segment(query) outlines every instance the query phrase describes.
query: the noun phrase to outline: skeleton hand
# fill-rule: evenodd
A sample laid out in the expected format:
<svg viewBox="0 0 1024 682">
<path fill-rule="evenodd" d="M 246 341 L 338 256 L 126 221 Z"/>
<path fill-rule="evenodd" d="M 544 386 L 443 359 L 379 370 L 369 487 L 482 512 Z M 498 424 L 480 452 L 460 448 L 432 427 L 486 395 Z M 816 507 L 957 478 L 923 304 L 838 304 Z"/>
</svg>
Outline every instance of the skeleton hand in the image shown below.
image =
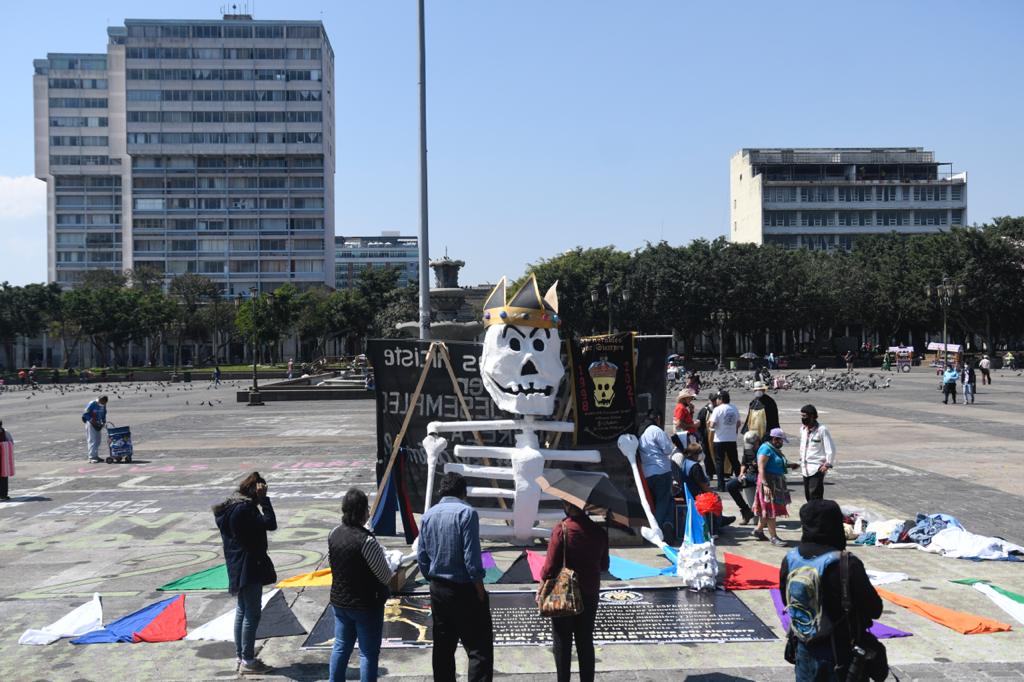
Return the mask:
<svg viewBox="0 0 1024 682">
<path fill-rule="evenodd" d="M 435 464 L 439 455 L 445 451 L 448 443 L 446 439 L 440 437 L 434 434 L 429 434 L 423 439 L 422 444 L 427 455 L 428 463 Z"/>
</svg>

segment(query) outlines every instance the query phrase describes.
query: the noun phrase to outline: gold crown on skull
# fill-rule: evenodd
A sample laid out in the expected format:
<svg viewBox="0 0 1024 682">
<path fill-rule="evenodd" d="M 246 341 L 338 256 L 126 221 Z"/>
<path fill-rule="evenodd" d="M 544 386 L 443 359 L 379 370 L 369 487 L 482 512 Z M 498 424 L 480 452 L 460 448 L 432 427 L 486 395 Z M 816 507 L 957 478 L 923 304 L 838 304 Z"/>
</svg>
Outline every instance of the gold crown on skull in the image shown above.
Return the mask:
<svg viewBox="0 0 1024 682">
<path fill-rule="evenodd" d="M 504 276 L 487 298 L 483 307 L 483 315 L 485 328 L 497 324 L 506 324 L 549 329 L 558 327 L 561 321 L 558 315 L 557 280 L 542 298 L 535 275 L 531 274 L 527 280 L 511 298 L 507 297 L 507 280 Z"/>
<path fill-rule="evenodd" d="M 594 379 L 609 378 L 614 378 L 617 374 L 618 370 L 618 366 L 603 357 L 598 361 L 591 363 L 588 368 L 588 372 Z"/>
</svg>

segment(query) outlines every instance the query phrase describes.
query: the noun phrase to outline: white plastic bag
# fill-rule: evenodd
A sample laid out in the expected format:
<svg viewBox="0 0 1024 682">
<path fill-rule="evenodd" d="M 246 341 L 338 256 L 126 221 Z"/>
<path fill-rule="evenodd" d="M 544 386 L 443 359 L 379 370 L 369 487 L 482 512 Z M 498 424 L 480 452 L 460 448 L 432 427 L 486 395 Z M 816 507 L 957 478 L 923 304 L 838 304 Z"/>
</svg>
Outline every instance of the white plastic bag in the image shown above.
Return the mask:
<svg viewBox="0 0 1024 682">
<path fill-rule="evenodd" d="M 695 544 L 683 544 L 679 549 L 676 573 L 690 589 L 705 591 L 712 591 L 716 590 L 718 569 L 715 548 L 713 542 Z"/>
</svg>

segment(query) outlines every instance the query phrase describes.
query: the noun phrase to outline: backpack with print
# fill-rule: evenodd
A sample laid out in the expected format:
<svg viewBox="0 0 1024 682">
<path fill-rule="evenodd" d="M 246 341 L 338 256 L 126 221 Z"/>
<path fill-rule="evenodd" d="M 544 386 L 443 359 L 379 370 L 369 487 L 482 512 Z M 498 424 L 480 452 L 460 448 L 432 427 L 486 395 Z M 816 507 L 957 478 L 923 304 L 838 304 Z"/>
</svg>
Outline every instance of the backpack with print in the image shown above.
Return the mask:
<svg viewBox="0 0 1024 682">
<path fill-rule="evenodd" d="M 798 548 L 794 548 L 787 554 L 788 571 L 785 593 L 785 609 L 790 618 L 789 634 L 805 644 L 816 642 L 830 636 L 833 630 L 833 624 L 823 609 L 822 589 L 824 572 L 828 566 L 840 559 L 841 551 L 832 551 L 813 558 L 805 558 L 800 555 Z"/>
</svg>

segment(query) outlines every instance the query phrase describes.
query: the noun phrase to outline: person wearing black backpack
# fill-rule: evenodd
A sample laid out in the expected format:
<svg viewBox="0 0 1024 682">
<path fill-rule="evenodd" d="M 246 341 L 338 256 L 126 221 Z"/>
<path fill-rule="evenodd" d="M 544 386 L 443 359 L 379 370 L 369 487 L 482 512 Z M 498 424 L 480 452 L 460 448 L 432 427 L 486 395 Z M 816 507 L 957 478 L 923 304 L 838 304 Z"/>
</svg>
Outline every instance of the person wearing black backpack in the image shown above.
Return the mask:
<svg viewBox="0 0 1024 682">
<path fill-rule="evenodd" d="M 845 551 L 846 543 L 841 509 L 834 500 L 812 500 L 799 509 L 803 530 L 801 543 L 787 554 L 780 567 L 780 584 L 783 588 L 783 602 L 791 619 L 786 652 L 787 661 L 795 664 L 796 682 L 848 682 L 886 679 L 888 669 L 884 646 L 867 630 L 882 612 L 882 601 L 872 585 L 860 560 Z"/>
</svg>

